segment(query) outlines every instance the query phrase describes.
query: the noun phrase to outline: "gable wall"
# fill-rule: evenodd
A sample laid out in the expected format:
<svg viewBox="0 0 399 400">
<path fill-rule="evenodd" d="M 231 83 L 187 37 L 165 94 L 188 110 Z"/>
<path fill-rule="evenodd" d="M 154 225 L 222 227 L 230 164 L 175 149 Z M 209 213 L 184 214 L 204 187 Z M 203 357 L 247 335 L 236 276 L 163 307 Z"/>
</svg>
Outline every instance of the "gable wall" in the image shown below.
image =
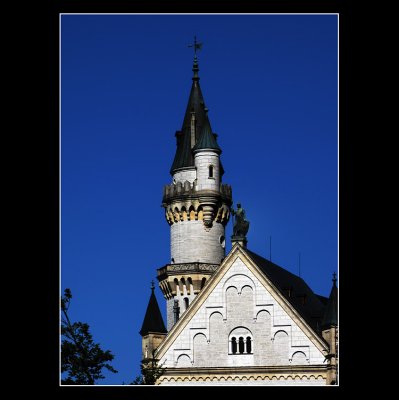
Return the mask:
<svg viewBox="0 0 399 400">
<path fill-rule="evenodd" d="M 166 368 L 227 367 L 254 366 L 324 365 L 324 356 L 279 304 L 272 295 L 258 280 L 238 256 L 230 268 L 166 352 L 160 360 Z M 232 354 L 229 337 L 233 329 L 237 329 L 238 335 L 245 335 L 249 330 L 252 340 L 252 354 Z"/>
</svg>

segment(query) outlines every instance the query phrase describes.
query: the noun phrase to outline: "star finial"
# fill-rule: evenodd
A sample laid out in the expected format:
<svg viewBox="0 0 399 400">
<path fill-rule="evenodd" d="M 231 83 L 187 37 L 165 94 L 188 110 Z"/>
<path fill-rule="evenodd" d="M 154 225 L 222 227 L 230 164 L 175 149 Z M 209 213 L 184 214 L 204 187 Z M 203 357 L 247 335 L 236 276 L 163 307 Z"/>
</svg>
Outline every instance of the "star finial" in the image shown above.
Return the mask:
<svg viewBox="0 0 399 400">
<path fill-rule="evenodd" d="M 155 287 L 154 280 L 152 280 L 151 283 L 151 290 L 154 291 Z"/>
<path fill-rule="evenodd" d="M 336 272 L 334 272 L 333 275 L 333 280 L 332 278 L 333 284 L 333 286 L 336 286 L 337 279 L 336 278 Z"/>
</svg>

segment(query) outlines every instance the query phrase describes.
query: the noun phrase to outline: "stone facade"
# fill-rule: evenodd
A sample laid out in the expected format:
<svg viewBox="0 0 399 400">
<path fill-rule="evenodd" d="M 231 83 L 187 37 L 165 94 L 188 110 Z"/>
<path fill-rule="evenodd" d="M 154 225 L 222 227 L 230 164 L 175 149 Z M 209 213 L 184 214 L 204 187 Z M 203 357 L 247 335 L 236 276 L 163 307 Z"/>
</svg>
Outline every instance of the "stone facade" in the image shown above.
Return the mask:
<svg viewBox="0 0 399 400">
<path fill-rule="evenodd" d="M 229 258 L 208 283 L 213 288 L 207 288 L 209 292 L 202 291 L 189 308 L 188 312 L 169 334 L 167 340 L 162 344 L 157 352 L 161 362 L 169 370 L 160 384 L 187 383 L 183 373 L 189 374 L 185 377 L 190 381 L 192 377 L 200 378 L 197 372 L 207 367 L 210 380 L 202 380 L 211 384 L 232 384 L 237 376 L 241 385 L 242 375 L 237 374 L 240 368 L 268 368 L 267 374 L 264 370 L 258 379 L 254 374 L 250 381 L 256 384 L 279 384 L 282 378 L 285 384 L 325 384 L 326 373 L 325 354 L 327 350 L 325 343 L 313 333 L 295 313 L 278 293 L 264 282 L 248 264 L 248 260 L 244 256 L 235 258 L 232 263 L 230 253 Z M 312 373 L 293 375 L 283 370 L 288 369 L 312 368 Z M 217 370 L 228 368 L 223 376 L 217 374 Z M 215 380 L 209 374 L 211 370 L 215 371 Z M 276 376 L 273 367 L 281 372 Z M 231 373 L 226 373 L 230 370 L 237 371 L 235 375 Z M 235 349 L 232 342 L 236 343 Z"/>
<path fill-rule="evenodd" d="M 225 228 L 223 224 L 215 222 L 209 229 L 205 228 L 202 220 L 186 221 L 171 225 L 171 257 L 175 263 L 199 262 L 220 264 L 225 255 L 225 247 L 222 246 L 225 240 Z"/>
</svg>

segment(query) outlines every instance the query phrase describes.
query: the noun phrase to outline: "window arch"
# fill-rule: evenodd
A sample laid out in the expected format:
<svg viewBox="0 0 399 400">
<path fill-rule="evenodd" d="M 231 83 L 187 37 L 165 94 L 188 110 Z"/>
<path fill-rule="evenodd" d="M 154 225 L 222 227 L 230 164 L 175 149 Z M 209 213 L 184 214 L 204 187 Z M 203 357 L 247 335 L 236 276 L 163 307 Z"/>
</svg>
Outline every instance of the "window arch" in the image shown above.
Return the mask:
<svg viewBox="0 0 399 400">
<path fill-rule="evenodd" d="M 252 333 L 247 328 L 243 327 L 237 327 L 230 332 L 229 339 L 229 354 L 253 354 L 253 340 Z"/>
</svg>

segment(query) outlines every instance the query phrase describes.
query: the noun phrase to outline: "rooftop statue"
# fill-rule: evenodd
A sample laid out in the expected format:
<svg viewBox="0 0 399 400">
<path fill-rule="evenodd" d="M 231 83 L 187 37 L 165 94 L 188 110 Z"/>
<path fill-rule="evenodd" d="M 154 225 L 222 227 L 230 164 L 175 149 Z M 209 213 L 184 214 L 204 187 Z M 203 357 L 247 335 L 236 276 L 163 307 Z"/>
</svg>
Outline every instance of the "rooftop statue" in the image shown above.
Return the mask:
<svg viewBox="0 0 399 400">
<path fill-rule="evenodd" d="M 245 237 L 249 229 L 249 225 L 250 223 L 246 218 L 245 210 L 242 208 L 240 203 L 237 203 L 237 210 L 231 209 L 231 214 L 236 217 L 234 219 L 233 232 L 233 236 L 238 236 Z"/>
</svg>

